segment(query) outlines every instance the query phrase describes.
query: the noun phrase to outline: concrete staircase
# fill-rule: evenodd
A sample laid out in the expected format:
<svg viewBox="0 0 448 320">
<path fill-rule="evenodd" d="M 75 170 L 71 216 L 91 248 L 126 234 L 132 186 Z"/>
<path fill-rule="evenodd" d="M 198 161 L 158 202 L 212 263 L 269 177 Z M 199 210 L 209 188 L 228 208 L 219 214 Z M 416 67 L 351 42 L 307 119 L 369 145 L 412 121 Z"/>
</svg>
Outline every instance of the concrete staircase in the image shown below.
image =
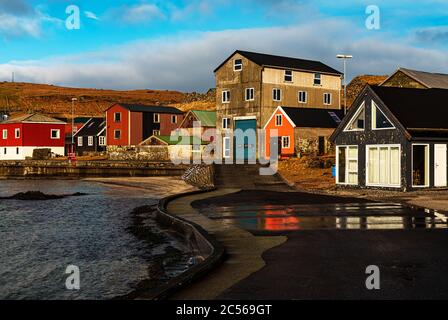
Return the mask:
<svg viewBox="0 0 448 320">
<path fill-rule="evenodd" d="M 289 187 L 277 174 L 273 175 L 265 175 L 267 176 L 260 175 L 260 168 L 263 166 L 259 164 L 230 164 L 226 165 L 214 165 L 214 182 L 216 187 L 234 188 L 243 189 L 257 189 L 281 191 L 286 191 L 290 189 Z"/>
</svg>

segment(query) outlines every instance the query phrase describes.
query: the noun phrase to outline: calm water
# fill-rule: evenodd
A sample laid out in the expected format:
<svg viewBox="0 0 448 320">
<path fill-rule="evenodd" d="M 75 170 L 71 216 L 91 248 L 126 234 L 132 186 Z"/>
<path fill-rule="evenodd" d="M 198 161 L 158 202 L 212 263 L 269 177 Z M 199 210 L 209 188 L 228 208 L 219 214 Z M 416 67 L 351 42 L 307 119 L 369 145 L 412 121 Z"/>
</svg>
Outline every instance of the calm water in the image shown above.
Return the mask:
<svg viewBox="0 0 448 320">
<path fill-rule="evenodd" d="M 38 181 L 0 181 L 0 196 L 8 196 L 20 192 L 37 190 L 49 194 L 70 194 L 76 192 L 88 193 L 87 196 L 66 198 L 58 200 L 34 201 L 0 200 L 0 299 L 106 299 L 129 293 L 139 281 L 147 277 L 147 262 L 143 257 L 148 256 L 148 247 L 125 229 L 131 224 L 130 213 L 135 207 L 154 204 L 157 200 L 151 199 L 151 195 L 142 190 L 109 186 L 79 181 Z M 65 270 L 68 265 L 75 265 L 80 268 L 81 291 L 70 291 L 65 288 L 66 275 Z M 169 245 L 182 250 L 186 250 L 173 238 L 166 234 L 166 243 L 152 247 L 154 254 L 163 253 L 165 247 Z"/>
</svg>

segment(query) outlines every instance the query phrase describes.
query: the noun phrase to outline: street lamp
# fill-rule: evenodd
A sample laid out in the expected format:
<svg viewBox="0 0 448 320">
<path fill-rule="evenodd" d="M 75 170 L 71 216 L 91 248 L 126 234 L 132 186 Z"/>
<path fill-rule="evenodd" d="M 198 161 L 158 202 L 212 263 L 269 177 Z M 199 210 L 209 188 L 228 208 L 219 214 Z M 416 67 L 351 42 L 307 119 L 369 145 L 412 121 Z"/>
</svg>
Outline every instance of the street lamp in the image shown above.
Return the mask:
<svg viewBox="0 0 448 320">
<path fill-rule="evenodd" d="M 72 115 L 72 122 L 71 135 L 72 153 L 74 153 L 74 105 L 76 100 L 77 102 L 77 98 L 73 98 L 71 99 L 72 103 L 72 107 L 71 111 Z"/>
<path fill-rule="evenodd" d="M 344 112 L 346 115 L 347 111 L 347 89 L 346 72 L 346 60 L 354 57 L 352 55 L 340 54 L 337 55 L 337 56 L 338 59 L 343 59 L 344 63 Z"/>
</svg>

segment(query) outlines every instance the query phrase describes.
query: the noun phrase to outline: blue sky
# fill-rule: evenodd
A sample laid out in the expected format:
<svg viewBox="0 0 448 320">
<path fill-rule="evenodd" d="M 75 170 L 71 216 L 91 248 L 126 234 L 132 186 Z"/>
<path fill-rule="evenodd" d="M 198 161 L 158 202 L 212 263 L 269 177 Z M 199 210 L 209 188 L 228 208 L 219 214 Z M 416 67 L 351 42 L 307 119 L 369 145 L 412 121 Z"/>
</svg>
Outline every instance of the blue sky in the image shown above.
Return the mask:
<svg viewBox="0 0 448 320">
<path fill-rule="evenodd" d="M 67 86 L 124 89 L 170 89 L 203 91 L 214 86 L 213 69 L 234 50 L 241 49 L 320 60 L 340 70 L 340 62 L 334 56 L 339 53 L 351 53 L 355 58 L 350 62 L 348 78 L 361 74 L 388 74 L 399 66 L 431 71 L 448 72 L 448 0 L 407 1 L 384 1 L 264 0 L 226 0 L 158 1 L 140 0 L 136 1 L 64 0 L 0 0 L 0 81 L 9 80 L 13 71 L 17 81 L 48 83 Z M 74 4 L 80 11 L 80 29 L 72 30 L 66 29 L 66 8 Z M 380 28 L 376 30 L 366 29 L 366 7 L 373 4 L 379 8 Z"/>
</svg>

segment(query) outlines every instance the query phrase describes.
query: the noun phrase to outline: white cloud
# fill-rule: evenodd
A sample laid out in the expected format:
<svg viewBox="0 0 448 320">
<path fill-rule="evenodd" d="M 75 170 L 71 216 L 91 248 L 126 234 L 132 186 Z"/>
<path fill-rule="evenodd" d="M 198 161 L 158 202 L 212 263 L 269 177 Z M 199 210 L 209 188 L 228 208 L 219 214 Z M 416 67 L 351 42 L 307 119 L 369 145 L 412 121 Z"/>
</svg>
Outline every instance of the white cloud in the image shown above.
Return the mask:
<svg viewBox="0 0 448 320">
<path fill-rule="evenodd" d="M 149 22 L 155 19 L 164 19 L 165 16 L 161 9 L 156 5 L 151 3 L 143 3 L 132 6 L 125 6 L 120 9 L 120 14 L 124 22 L 129 23 L 134 23 Z"/>
<path fill-rule="evenodd" d="M 75 56 L 65 56 L 37 61 L 18 61 L 0 65 L 0 80 L 8 80 L 13 70 L 18 81 L 42 82 L 69 86 L 126 89 L 149 88 L 156 89 L 205 90 L 215 85 L 213 70 L 230 54 L 237 49 L 249 50 L 304 58 L 322 61 L 337 69 L 341 69 L 340 63 L 335 56 L 341 52 L 353 54 L 354 58 L 349 63 L 349 77 L 361 74 L 383 74 L 390 73 L 399 66 L 431 71 L 448 72 L 448 56 L 441 50 L 417 48 L 392 38 L 388 39 L 375 37 L 361 38 L 362 34 L 357 34 L 355 26 L 340 20 L 322 20 L 316 22 L 289 27 L 265 28 L 191 33 L 151 40 L 145 40 L 103 50 Z"/>
<path fill-rule="evenodd" d="M 84 13 L 87 18 L 99 21 L 100 19 L 96 14 L 90 11 L 84 11 Z"/>
</svg>

